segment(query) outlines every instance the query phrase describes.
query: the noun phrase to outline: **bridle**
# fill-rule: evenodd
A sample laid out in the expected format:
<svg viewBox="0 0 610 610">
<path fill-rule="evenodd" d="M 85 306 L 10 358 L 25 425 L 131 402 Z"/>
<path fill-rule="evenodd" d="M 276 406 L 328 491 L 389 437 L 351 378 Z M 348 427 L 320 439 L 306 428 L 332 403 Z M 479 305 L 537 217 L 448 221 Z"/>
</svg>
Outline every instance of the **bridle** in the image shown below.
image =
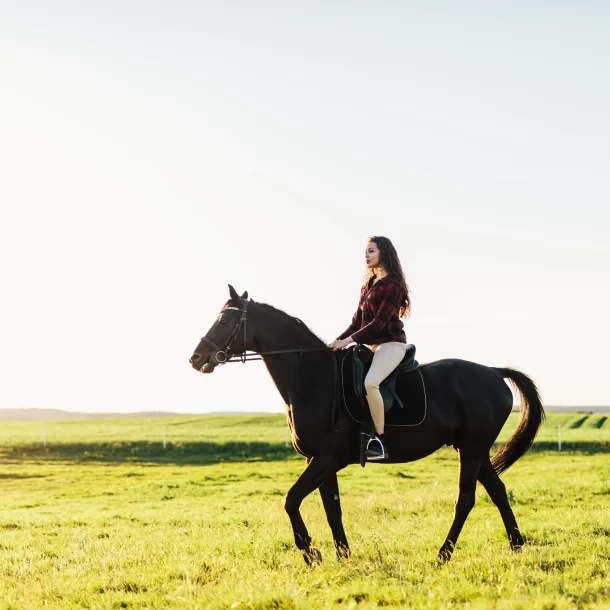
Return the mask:
<svg viewBox="0 0 610 610">
<path fill-rule="evenodd" d="M 249 301 L 244 299 L 244 308 L 229 306 L 222 309 L 220 313 L 221 314 L 228 310 L 241 311 L 242 315 L 229 337 L 224 348 L 219 348 L 212 340 L 205 336 L 200 340 L 204 341 L 216 351 L 212 356 L 218 365 L 240 361 L 243 363 L 254 360 L 264 360 L 263 356 L 292 353 L 296 353 L 303 354 L 307 352 L 322 351 L 329 351 L 328 347 L 318 347 L 290 349 L 267 351 L 262 352 L 254 351 L 248 352 L 246 349 L 247 321 L 247 312 Z M 243 351 L 238 354 L 231 354 L 231 348 L 238 336 L 243 326 Z"/>
<path fill-rule="evenodd" d="M 247 327 L 247 321 L 246 314 L 249 301 L 245 300 L 244 303 L 244 308 L 242 309 L 235 307 L 225 307 L 220 313 L 220 315 L 228 310 L 242 311 L 242 316 L 229 337 L 224 348 L 224 349 L 219 348 L 215 343 L 206 336 L 202 337 L 201 341 L 204 341 L 216 351 L 212 356 L 218 365 L 222 365 L 235 360 L 237 356 L 228 354 L 242 326 L 244 329 L 244 348 L 243 352 L 239 357 L 240 360 L 245 363 L 247 359 L 247 356 L 245 346 Z M 222 353 L 222 358 L 219 357 Z"/>
<path fill-rule="evenodd" d="M 332 351 L 327 346 L 319 347 L 288 349 L 267 351 L 262 352 L 256 351 L 247 352 L 246 347 L 247 323 L 247 311 L 249 302 L 246 298 L 244 302 L 243 310 L 238 307 L 230 306 L 223 308 L 220 313 L 221 314 L 228 310 L 241 311 L 242 314 L 239 321 L 231 333 L 224 348 L 220 348 L 210 339 L 206 336 L 202 337 L 202 341 L 204 341 L 216 351 L 211 355 L 218 365 L 223 365 L 227 363 L 240 361 L 243 363 L 254 360 L 264 360 L 264 356 L 295 353 L 302 355 L 307 352 L 326 351 L 330 353 L 333 366 L 334 383 L 333 394 L 333 399 L 331 411 L 331 426 L 334 428 L 336 424 L 338 415 L 338 393 L 339 379 L 337 362 Z M 243 348 L 241 353 L 237 354 L 232 354 L 231 349 L 240 332 L 243 326 Z"/>
</svg>

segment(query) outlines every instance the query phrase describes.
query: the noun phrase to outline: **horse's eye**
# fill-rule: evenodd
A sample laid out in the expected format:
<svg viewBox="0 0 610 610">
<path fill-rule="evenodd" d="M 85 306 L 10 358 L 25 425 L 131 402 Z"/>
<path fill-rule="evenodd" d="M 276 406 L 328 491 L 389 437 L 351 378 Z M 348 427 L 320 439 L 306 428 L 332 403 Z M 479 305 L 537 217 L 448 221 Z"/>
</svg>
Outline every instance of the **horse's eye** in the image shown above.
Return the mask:
<svg viewBox="0 0 610 610">
<path fill-rule="evenodd" d="M 225 319 L 221 319 L 219 323 L 219 324 L 223 326 L 227 325 L 228 321 Z"/>
</svg>

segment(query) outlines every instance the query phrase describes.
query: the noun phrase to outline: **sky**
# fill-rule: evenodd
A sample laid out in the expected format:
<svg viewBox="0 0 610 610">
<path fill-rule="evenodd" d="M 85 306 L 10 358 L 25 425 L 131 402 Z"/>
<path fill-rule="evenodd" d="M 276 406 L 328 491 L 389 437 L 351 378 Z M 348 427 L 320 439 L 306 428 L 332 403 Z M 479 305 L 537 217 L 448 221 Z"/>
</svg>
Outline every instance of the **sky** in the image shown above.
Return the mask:
<svg viewBox="0 0 610 610">
<path fill-rule="evenodd" d="M 42 407 L 84 411 L 283 411 L 284 404 L 262 363 L 234 364 L 203 377 L 187 361 L 228 297 L 227 284 L 299 317 L 328 342 L 347 327 L 358 301 L 367 237 L 384 234 L 396 245 L 412 294 L 413 315 L 405 322 L 408 341 L 416 344 L 420 363 L 450 357 L 521 369 L 537 382 L 546 405 L 610 405 L 610 6 L 604 2 L 529 2 L 257 1 L 102 2 L 6 0 L 0 3 L 0 349 L 0 408 Z"/>
</svg>

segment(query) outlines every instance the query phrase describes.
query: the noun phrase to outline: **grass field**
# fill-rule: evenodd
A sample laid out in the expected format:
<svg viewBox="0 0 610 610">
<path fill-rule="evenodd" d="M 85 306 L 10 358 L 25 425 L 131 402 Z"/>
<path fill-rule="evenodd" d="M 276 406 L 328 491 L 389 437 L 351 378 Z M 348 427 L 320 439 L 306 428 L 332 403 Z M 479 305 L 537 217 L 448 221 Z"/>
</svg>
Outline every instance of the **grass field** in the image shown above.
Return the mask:
<svg viewBox="0 0 610 610">
<path fill-rule="evenodd" d="M 610 422 L 605 415 L 551 414 L 534 448 L 503 476 L 519 523 L 528 543 L 521 553 L 510 553 L 500 516 L 481 488 L 450 564 L 439 568 L 434 559 L 449 527 L 457 485 L 458 463 L 456 453 L 447 448 L 420 462 L 393 466 L 350 467 L 340 474 L 344 520 L 353 555 L 349 561 L 337 561 L 318 493 L 306 498 L 301 511 L 325 562 L 310 570 L 294 547 L 290 525 L 280 500 L 303 469 L 303 462 L 285 442 L 284 416 L 208 417 L 45 423 L 46 448 L 42 447 L 42 424 L 5 423 L 0 430 L 0 608 L 373 608 L 377 607 L 565 610 L 575 608 L 610 608 Z M 557 426 L 562 425 L 563 451 L 557 452 Z M 501 438 L 506 438 L 516 425 L 512 415 Z M 161 446 L 164 425 L 168 447 Z"/>
</svg>

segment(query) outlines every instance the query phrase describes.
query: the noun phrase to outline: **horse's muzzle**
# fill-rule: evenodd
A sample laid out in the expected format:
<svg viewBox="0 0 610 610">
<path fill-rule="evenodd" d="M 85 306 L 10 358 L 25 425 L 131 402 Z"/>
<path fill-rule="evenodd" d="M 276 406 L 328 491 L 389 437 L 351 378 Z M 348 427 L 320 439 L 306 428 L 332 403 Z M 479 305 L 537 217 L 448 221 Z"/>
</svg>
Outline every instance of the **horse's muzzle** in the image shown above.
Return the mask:
<svg viewBox="0 0 610 610">
<path fill-rule="evenodd" d="M 212 373 L 216 367 L 217 366 L 213 363 L 211 362 L 207 362 L 200 370 L 201 373 L 207 374 Z"/>
<path fill-rule="evenodd" d="M 188 361 L 194 369 L 200 372 L 205 373 L 212 373 L 217 363 L 212 362 L 211 358 L 206 362 L 204 358 L 199 354 L 195 352 Z"/>
</svg>

